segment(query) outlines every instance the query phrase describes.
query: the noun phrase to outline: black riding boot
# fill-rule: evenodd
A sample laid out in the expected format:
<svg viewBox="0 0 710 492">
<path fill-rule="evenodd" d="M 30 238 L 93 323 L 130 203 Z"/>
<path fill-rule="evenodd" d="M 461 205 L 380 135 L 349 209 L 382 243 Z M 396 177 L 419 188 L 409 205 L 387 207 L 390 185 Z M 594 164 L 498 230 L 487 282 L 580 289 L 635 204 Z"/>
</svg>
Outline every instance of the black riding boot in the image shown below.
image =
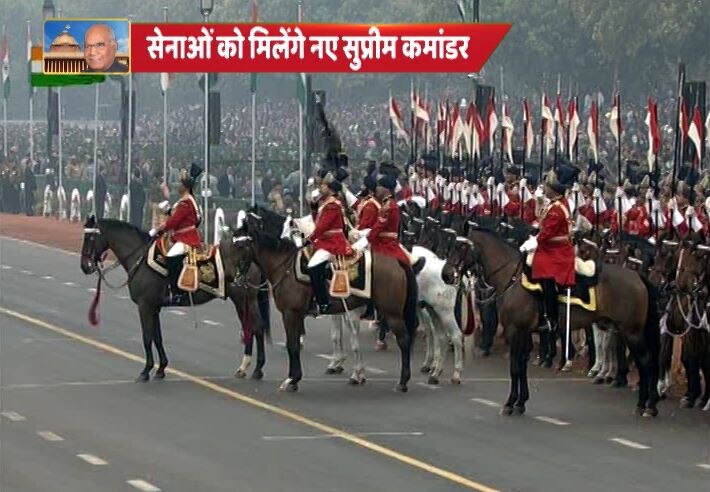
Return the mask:
<svg viewBox="0 0 710 492">
<path fill-rule="evenodd" d="M 178 306 L 182 304 L 183 298 L 183 294 L 178 285 L 178 281 L 184 262 L 184 255 L 172 257 L 166 257 L 166 264 L 168 271 L 169 289 L 167 297 L 163 301 L 163 305 L 168 306 Z"/>
<path fill-rule="evenodd" d="M 318 310 L 318 314 L 323 314 L 329 310 L 329 298 L 327 290 L 325 274 L 326 266 L 326 262 L 322 263 L 308 269 L 308 270 Z"/>
<path fill-rule="evenodd" d="M 559 311 L 557 286 L 554 279 L 545 279 L 540 282 L 543 290 L 543 298 L 544 318 L 542 324 L 547 324 L 549 331 L 546 337 L 544 337 L 544 341 L 547 345 L 546 351 L 546 355 L 543 361 L 544 367 L 552 367 L 553 360 L 556 354 L 556 344 L 558 329 Z"/>
</svg>

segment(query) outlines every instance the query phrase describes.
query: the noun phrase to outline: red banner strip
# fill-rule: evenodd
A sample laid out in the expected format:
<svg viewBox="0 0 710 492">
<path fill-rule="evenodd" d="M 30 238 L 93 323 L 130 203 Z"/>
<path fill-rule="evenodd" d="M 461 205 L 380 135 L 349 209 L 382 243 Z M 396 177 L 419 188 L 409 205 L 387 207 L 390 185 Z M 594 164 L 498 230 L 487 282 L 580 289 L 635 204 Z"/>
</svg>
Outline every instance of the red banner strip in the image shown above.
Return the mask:
<svg viewBox="0 0 710 492">
<path fill-rule="evenodd" d="M 346 73 L 399 72 L 410 73 L 433 72 L 479 72 L 510 29 L 511 24 L 432 24 L 390 25 L 322 24 L 189 24 L 132 23 L 131 28 L 131 71 L 136 72 L 275 72 Z"/>
</svg>

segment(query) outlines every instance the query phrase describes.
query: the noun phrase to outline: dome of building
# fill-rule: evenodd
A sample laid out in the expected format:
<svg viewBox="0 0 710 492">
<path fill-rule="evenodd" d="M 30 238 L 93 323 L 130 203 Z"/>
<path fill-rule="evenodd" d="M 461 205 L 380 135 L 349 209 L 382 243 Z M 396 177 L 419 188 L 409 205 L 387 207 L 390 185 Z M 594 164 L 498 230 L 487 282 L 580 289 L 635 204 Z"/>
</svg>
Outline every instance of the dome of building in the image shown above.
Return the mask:
<svg viewBox="0 0 710 492">
<path fill-rule="evenodd" d="M 69 34 L 67 26 L 52 42 L 50 46 L 50 52 L 55 53 L 78 53 L 82 51 L 80 46 L 74 37 Z"/>
</svg>

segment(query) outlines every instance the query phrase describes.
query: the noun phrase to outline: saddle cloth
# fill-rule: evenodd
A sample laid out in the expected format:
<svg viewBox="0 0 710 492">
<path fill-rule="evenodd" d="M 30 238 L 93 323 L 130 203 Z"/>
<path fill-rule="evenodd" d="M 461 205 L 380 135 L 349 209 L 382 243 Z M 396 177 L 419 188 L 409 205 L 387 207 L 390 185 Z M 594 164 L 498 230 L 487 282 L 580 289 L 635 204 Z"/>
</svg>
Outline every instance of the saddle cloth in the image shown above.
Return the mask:
<svg viewBox="0 0 710 492">
<path fill-rule="evenodd" d="M 594 276 L 583 275 L 576 271 L 575 285 L 571 290 L 570 304 L 574 305 L 591 312 L 597 311 L 597 285 L 601 268 L 601 263 L 594 264 Z M 523 273 L 521 277 L 521 284 L 525 290 L 534 293 L 542 293 L 542 287 L 540 283 L 531 280 L 531 267 L 526 264 L 523 269 Z M 558 296 L 559 303 L 567 303 L 566 293 Z M 580 263 L 596 263 L 591 260 L 584 262 L 577 258 Z"/>
<path fill-rule="evenodd" d="M 350 292 L 354 295 L 361 298 L 370 299 L 372 294 L 372 256 L 371 251 L 365 250 L 350 258 L 345 258 L 344 262 L 348 267 L 347 269 L 350 287 Z M 298 249 L 295 262 L 295 276 L 298 281 L 304 283 L 310 283 L 307 265 L 312 253 L 311 247 Z M 329 263 L 326 276 L 329 285 L 333 275 L 332 267 Z"/>
<path fill-rule="evenodd" d="M 205 250 L 200 250 L 194 253 L 198 275 L 198 283 L 199 289 L 217 297 L 224 299 L 226 298 L 225 284 L 225 278 L 222 259 L 218 246 L 210 246 Z M 148 266 L 163 276 L 167 277 L 168 273 L 165 258 L 170 245 L 166 238 L 161 237 L 150 245 L 147 256 L 147 262 Z"/>
</svg>

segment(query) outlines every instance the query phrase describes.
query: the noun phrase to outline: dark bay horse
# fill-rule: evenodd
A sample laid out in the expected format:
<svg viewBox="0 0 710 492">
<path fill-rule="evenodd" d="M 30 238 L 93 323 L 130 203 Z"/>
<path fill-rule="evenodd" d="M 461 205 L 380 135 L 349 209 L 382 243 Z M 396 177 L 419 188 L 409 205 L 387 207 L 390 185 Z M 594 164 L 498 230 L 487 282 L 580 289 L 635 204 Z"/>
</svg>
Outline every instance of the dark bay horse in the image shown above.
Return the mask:
<svg viewBox="0 0 710 492">
<path fill-rule="evenodd" d="M 257 264 L 270 282 L 275 303 L 282 315 L 286 336 L 286 346 L 289 358 L 288 376 L 281 385 L 281 389 L 292 392 L 297 391 L 302 375 L 300 356 L 300 336 L 304 331 L 304 319 L 307 315 L 312 296 L 311 286 L 297 280 L 295 274 L 295 262 L 298 249 L 292 242 L 280 238 L 285 217 L 258 207 L 251 212 L 242 228 L 236 232 L 233 241 L 233 249 L 239 265 Z M 373 253 L 372 270 L 372 299 L 378 311 L 385 319 L 390 329 L 396 337 L 401 353 L 401 371 L 397 391 L 406 392 L 408 382 L 411 376 L 410 364 L 411 352 L 416 330 L 417 283 L 411 268 L 404 268 L 394 258 Z M 331 298 L 331 308 L 328 314 L 340 314 L 344 312 L 343 301 Z M 366 300 L 352 296 L 345 301 L 349 311 L 365 304 Z"/>
<path fill-rule="evenodd" d="M 511 384 L 509 396 L 503 408 L 503 414 L 523 414 L 529 395 L 527 375 L 527 366 L 532 344 L 532 334 L 539 326 L 538 302 L 532 294 L 523 288 L 519 279 L 523 260 L 519 251 L 490 231 L 476 229 L 469 231 L 468 238 L 459 238 L 448 259 L 445 274 L 451 281 L 456 281 L 463 272 L 470 272 L 495 287 L 499 317 L 510 348 L 510 370 Z M 635 272 L 613 265 L 604 265 L 597 288 L 597 312 L 589 312 L 573 306 L 571 310 L 571 330 L 582 329 L 596 323 L 601 329 L 617 329 L 634 356 L 639 370 L 640 382 L 637 410 L 641 415 L 652 416 L 657 415 L 658 346 L 659 342 L 658 320 L 654 290 L 649 282 Z M 566 325 L 566 309 L 561 306 L 559 325 L 563 330 Z"/>
<path fill-rule="evenodd" d="M 127 284 L 131 298 L 138 307 L 146 362 L 136 381 L 148 381 L 154 365 L 152 346 L 156 348 L 159 358 L 159 364 L 154 379 L 164 379 L 168 361 L 163 344 L 161 325 L 159 316 L 168 280 L 152 269 L 146 262 L 147 252 L 152 240 L 148 234 L 126 222 L 110 219 L 96 219 L 92 216 L 86 220 L 81 256 L 81 269 L 86 275 L 99 272 L 99 284 L 96 295 L 100 295 L 100 282 L 104 274 L 101 263 L 106 252 L 110 249 L 127 273 Z M 263 378 L 263 367 L 265 363 L 264 335 L 268 330 L 264 323 L 256 290 L 233 284 L 236 273 L 236 261 L 229 241 L 222 241 L 219 246 L 224 266 L 226 295 L 234 304 L 243 328 L 247 345 L 244 356 L 250 356 L 251 350 L 249 344 L 251 332 L 257 341 L 257 360 L 253 375 L 257 379 Z M 206 292 L 199 290 L 192 295 L 194 305 L 205 303 L 217 298 Z M 251 283 L 258 284 L 261 276 L 257 268 L 249 270 L 248 278 Z M 241 369 L 248 364 L 242 363 Z"/>
</svg>

